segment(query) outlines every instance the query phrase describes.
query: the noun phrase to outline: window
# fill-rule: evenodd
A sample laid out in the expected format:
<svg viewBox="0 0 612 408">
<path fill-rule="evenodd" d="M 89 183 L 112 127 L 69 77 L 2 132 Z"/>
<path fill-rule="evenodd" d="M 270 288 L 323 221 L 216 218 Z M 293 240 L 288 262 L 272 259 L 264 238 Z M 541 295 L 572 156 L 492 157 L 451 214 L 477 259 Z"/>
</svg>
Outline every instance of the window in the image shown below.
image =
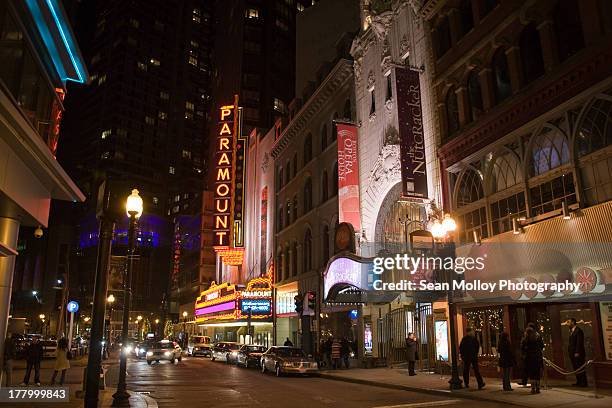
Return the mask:
<svg viewBox="0 0 612 408">
<path fill-rule="evenodd" d="M 446 108 L 447 128 L 447 137 L 449 137 L 456 133 L 459 129 L 460 124 L 459 121 L 459 111 L 456 92 L 454 87 L 453 87 L 447 91 L 445 103 Z"/>
<path fill-rule="evenodd" d="M 493 163 L 493 166 L 491 174 L 491 190 L 493 193 L 503 191 L 523 181 L 520 162 L 517 155 L 511 152 L 508 152 L 497 157 Z"/>
<path fill-rule="evenodd" d="M 105 73 L 104 75 L 101 75 L 98 81 L 98 85 L 102 85 L 105 81 L 106 82 L 107 77 Z"/>
<path fill-rule="evenodd" d="M 186 101 L 185 105 L 185 109 L 190 111 L 194 111 L 195 107 L 194 103 L 189 101 Z"/>
<path fill-rule="evenodd" d="M 297 195 L 293 197 L 293 202 L 292 207 L 293 217 L 294 223 L 296 219 L 297 221 L 298 215 L 298 200 Z"/>
<path fill-rule="evenodd" d="M 157 197 L 152 197 L 152 201 L 154 205 L 158 205 L 159 203 L 159 198 Z"/>
<path fill-rule="evenodd" d="M 111 135 L 112 132 L 109 128 L 108 130 L 104 130 L 101 134 L 101 139 L 105 139 Z"/>
<path fill-rule="evenodd" d="M 586 111 L 580 124 L 576 136 L 576 148 L 578 157 L 582 157 L 612 144 L 612 101 L 609 99 L 597 98 Z"/>
<path fill-rule="evenodd" d="M 155 122 L 154 118 L 149 116 L 145 116 L 145 123 L 148 125 L 154 125 L 155 123 Z"/>
<path fill-rule="evenodd" d="M 512 92 L 510 78 L 505 49 L 501 48 L 495 52 L 492 62 L 492 71 L 494 86 L 494 91 L 496 103 L 499 103 L 508 98 Z"/>
<path fill-rule="evenodd" d="M 321 245 L 322 243 L 322 261 L 323 265 L 325 265 L 329 259 L 330 255 L 330 250 L 329 227 L 326 225 L 323 226 L 322 240 Z"/>
<path fill-rule="evenodd" d="M 512 219 L 526 216 L 525 195 L 522 189 L 520 192 L 511 196 L 499 200 L 491 204 L 492 230 L 492 235 L 495 235 L 512 230 Z"/>
<path fill-rule="evenodd" d="M 473 329 L 481 347 L 479 351 L 480 355 L 495 356 L 498 346 L 500 337 L 504 330 L 503 321 L 503 307 L 498 307 L 492 307 L 468 309 L 463 313 L 467 321 L 467 326 Z"/>
<path fill-rule="evenodd" d="M 280 231 L 283 229 L 284 225 L 283 226 L 284 211 L 282 206 L 280 206 L 278 210 L 278 217 L 277 215 L 278 221 L 278 231 Z"/>
<path fill-rule="evenodd" d="M 576 53 L 585 46 L 580 13 L 577 0 L 559 0 L 553 13 L 553 18 L 555 26 L 555 31 L 557 42 L 559 60 L 563 61 Z"/>
<path fill-rule="evenodd" d="M 291 165 L 290 161 L 288 161 L 286 162 L 285 173 L 285 181 L 286 179 L 288 183 L 289 180 L 291 180 Z"/>
<path fill-rule="evenodd" d="M 528 84 L 539 77 L 544 74 L 544 63 L 542 53 L 539 33 L 534 23 L 530 23 L 523 30 L 520 37 L 519 42 L 524 84 Z"/>
<path fill-rule="evenodd" d="M 181 197 L 180 194 L 178 194 L 174 196 L 174 200 L 173 200 L 175 203 L 180 201 Z"/>
<path fill-rule="evenodd" d="M 532 216 L 535 216 L 553 211 L 561 208 L 564 201 L 567 205 L 576 203 L 576 199 L 575 188 L 572 173 L 567 173 L 552 180 L 544 182 L 537 186 L 530 188 L 530 195 Z"/>
<path fill-rule="evenodd" d="M 199 9 L 195 8 L 193 10 L 192 17 L 192 21 L 199 24 L 201 21 L 201 12 Z"/>
<path fill-rule="evenodd" d="M 197 57 L 190 55 L 188 59 L 188 63 L 193 66 L 197 67 L 198 65 L 198 61 Z"/>
<path fill-rule="evenodd" d="M 305 233 L 304 238 L 303 251 L 304 249 L 303 266 L 303 272 L 305 273 L 311 270 L 312 266 L 312 234 L 310 229 L 308 228 Z"/>
<path fill-rule="evenodd" d="M 451 37 L 450 26 L 448 17 L 443 17 L 440 21 L 436 27 L 433 35 L 436 53 L 436 57 L 439 58 L 443 56 L 451 47 Z"/>
<path fill-rule="evenodd" d="M 386 77 L 386 84 L 387 84 L 386 88 L 386 92 L 385 101 L 391 101 L 392 99 L 392 85 L 391 74 L 389 71 L 389 73 Z"/>
<path fill-rule="evenodd" d="M 471 119 L 475 120 L 482 114 L 483 110 L 483 104 L 481 88 L 478 71 L 472 70 L 468 77 L 467 86 L 468 96 L 470 104 L 471 115 Z"/>
<path fill-rule="evenodd" d="M 370 116 L 374 115 L 376 111 L 376 107 L 375 96 L 374 88 L 372 88 L 370 92 L 370 110 L 369 114 Z"/>
<path fill-rule="evenodd" d="M 473 169 L 468 169 L 461 177 L 459 181 L 459 186 L 457 187 L 456 198 L 456 206 L 459 207 L 473 203 L 485 197 L 482 182 L 482 177 L 480 172 Z"/>
<path fill-rule="evenodd" d="M 459 11 L 460 15 L 462 32 L 462 36 L 466 34 L 474 27 L 474 23 L 472 11 L 472 7 L 471 0 L 462 0 L 459 6 Z"/>
<path fill-rule="evenodd" d="M 333 171 L 332 182 L 333 188 L 332 193 L 333 191 L 334 196 L 338 194 L 338 164 L 339 163 L 335 162 Z"/>
<path fill-rule="evenodd" d="M 298 2 L 296 5 L 297 11 L 300 12 L 304 11 L 305 9 L 304 5 L 302 5 L 302 4 Z"/>
<path fill-rule="evenodd" d="M 183 149 L 182 152 L 182 157 L 186 159 L 191 159 L 192 156 L 191 151 Z"/>
<path fill-rule="evenodd" d="M 326 149 L 327 145 L 327 126 L 324 124 L 322 128 L 321 135 L 321 151 L 323 151 Z"/>
<path fill-rule="evenodd" d="M 277 184 L 276 182 L 277 187 L 277 191 L 279 191 L 283 186 L 283 172 L 282 167 L 278 167 L 277 170 Z"/>
<path fill-rule="evenodd" d="M 138 63 L 137 61 L 137 66 L 139 70 L 146 72 L 147 70 L 147 65 L 144 63 L 139 61 Z"/>
<path fill-rule="evenodd" d="M 151 58 L 150 61 L 150 63 L 154 66 L 160 66 L 160 60 L 159 60 L 155 58 Z"/>
<path fill-rule="evenodd" d="M 328 186 L 328 178 L 327 171 L 323 171 L 321 182 L 322 190 L 322 194 L 321 199 L 322 203 L 326 202 L 327 201 L 329 197 Z"/>
<path fill-rule="evenodd" d="M 458 216 L 459 220 L 460 230 L 458 236 L 461 243 L 473 242 L 473 236 L 475 230 L 480 238 L 488 238 L 488 232 L 485 207 L 481 207 L 470 212 Z"/>
<path fill-rule="evenodd" d="M 159 99 L 165 100 L 169 100 L 170 95 L 169 94 L 169 93 L 162 91 L 160 91 L 159 97 L 161 98 Z"/>
<path fill-rule="evenodd" d="M 173 166 L 169 166 L 169 174 L 173 174 L 174 176 L 175 172 L 175 167 Z"/>
<path fill-rule="evenodd" d="M 130 21 L 130 26 L 137 29 L 139 28 L 139 20 L 135 19 L 136 18 L 131 18 Z"/>
<path fill-rule="evenodd" d="M 194 48 L 195 49 L 199 47 L 199 43 L 197 42 L 198 41 L 190 40 L 190 44 L 191 48 Z"/>
<path fill-rule="evenodd" d="M 128 133 L 127 130 L 121 128 L 117 128 L 116 130 L 116 134 L 119 136 L 123 137 L 127 137 Z"/>
<path fill-rule="evenodd" d="M 276 111 L 284 114 L 287 111 L 285 103 L 280 99 L 275 97 L 274 100 L 274 110 L 276 110 Z"/>
<path fill-rule="evenodd" d="M 305 214 L 312 210 L 312 182 L 311 178 L 307 178 L 304 184 L 303 191 L 304 214 Z"/>
<path fill-rule="evenodd" d="M 298 246 L 296 241 L 293 241 L 292 246 L 291 253 L 292 271 L 292 275 L 294 276 L 298 274 Z"/>
<path fill-rule="evenodd" d="M 530 176 L 536 176 L 542 174 L 567 163 L 570 161 L 568 141 L 564 134 L 558 128 L 546 126 L 535 138 L 531 151 L 531 163 Z"/>
<path fill-rule="evenodd" d="M 303 156 L 304 165 L 306 165 L 311 161 L 313 156 L 312 147 L 312 135 L 309 133 L 304 141 Z"/>
<path fill-rule="evenodd" d="M 162 111 L 159 111 L 158 114 L 158 118 L 161 120 L 166 120 L 167 118 L 167 113 Z"/>
<path fill-rule="evenodd" d="M 298 167 L 298 161 L 297 152 L 295 152 L 293 158 L 293 169 L 294 173 L 293 176 L 295 177 L 296 173 L 297 175 Z"/>
<path fill-rule="evenodd" d="M 249 19 L 258 19 L 259 17 L 259 10 L 254 8 L 249 8 L 245 10 L 245 17 Z"/>
<path fill-rule="evenodd" d="M 352 119 L 352 108 L 350 99 L 347 99 L 345 102 L 344 109 L 344 113 L 343 115 L 345 119 L 353 120 Z"/>
<path fill-rule="evenodd" d="M 288 227 L 291 223 L 292 210 L 291 207 L 292 204 L 290 200 L 287 200 L 286 205 L 286 224 Z"/>
</svg>

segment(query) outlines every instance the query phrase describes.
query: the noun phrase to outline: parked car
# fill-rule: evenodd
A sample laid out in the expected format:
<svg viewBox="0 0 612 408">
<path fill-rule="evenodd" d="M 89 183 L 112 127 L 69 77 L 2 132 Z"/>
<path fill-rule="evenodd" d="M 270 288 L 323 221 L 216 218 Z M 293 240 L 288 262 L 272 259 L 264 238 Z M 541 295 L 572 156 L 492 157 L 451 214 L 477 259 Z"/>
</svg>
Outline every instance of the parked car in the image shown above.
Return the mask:
<svg viewBox="0 0 612 408">
<path fill-rule="evenodd" d="M 57 354 L 57 342 L 54 340 L 42 340 L 40 342 L 43 348 L 43 358 L 55 358 Z"/>
<path fill-rule="evenodd" d="M 285 374 L 295 373 L 296 374 L 313 374 L 318 372 L 318 367 L 316 361 L 304 353 L 301 349 L 293 347 L 288 347 L 274 346 L 269 348 L 266 352 L 262 354 L 261 361 L 261 372 L 272 371 L 279 377 Z"/>
<path fill-rule="evenodd" d="M 217 342 L 213 347 L 211 353 L 211 360 L 213 361 L 217 360 L 229 362 L 232 359 L 231 354 L 233 352 L 237 352 L 242 344 L 235 342 Z"/>
<path fill-rule="evenodd" d="M 259 366 L 261 359 L 262 354 L 267 350 L 267 347 L 258 345 L 243 345 L 239 350 L 236 357 L 236 365 L 240 366 L 241 365 L 247 368 L 250 366 Z"/>
<path fill-rule="evenodd" d="M 188 344 L 188 355 L 195 356 L 200 355 L 207 356 L 211 356 L 211 349 L 213 346 L 211 342 L 211 338 L 208 336 L 193 335 L 189 337 Z"/>
<path fill-rule="evenodd" d="M 159 362 L 163 360 L 169 361 L 173 364 L 176 360 L 181 361 L 182 359 L 182 350 L 178 343 L 171 341 L 165 340 L 155 343 L 146 353 L 146 360 L 149 365 L 151 365 L 153 361 Z"/>
</svg>

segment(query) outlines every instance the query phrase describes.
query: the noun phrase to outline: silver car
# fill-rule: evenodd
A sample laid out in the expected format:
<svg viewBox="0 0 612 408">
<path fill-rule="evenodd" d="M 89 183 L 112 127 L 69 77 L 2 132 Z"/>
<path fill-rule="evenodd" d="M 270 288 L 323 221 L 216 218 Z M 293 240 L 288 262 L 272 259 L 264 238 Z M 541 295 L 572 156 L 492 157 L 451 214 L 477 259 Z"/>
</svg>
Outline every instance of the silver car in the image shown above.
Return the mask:
<svg viewBox="0 0 612 408">
<path fill-rule="evenodd" d="M 182 349 L 176 342 L 165 340 L 166 341 L 161 341 L 153 345 L 146 353 L 146 359 L 148 364 L 151 365 L 153 361 L 159 362 L 163 360 L 169 361 L 173 364 L 176 360 L 181 361 L 182 359 Z"/>
<path fill-rule="evenodd" d="M 314 374 L 318 372 L 318 366 L 316 361 L 304 353 L 300 348 L 290 347 L 272 346 L 261 356 L 261 372 L 265 373 L 268 371 L 272 371 L 279 377 L 285 374 Z"/>
</svg>

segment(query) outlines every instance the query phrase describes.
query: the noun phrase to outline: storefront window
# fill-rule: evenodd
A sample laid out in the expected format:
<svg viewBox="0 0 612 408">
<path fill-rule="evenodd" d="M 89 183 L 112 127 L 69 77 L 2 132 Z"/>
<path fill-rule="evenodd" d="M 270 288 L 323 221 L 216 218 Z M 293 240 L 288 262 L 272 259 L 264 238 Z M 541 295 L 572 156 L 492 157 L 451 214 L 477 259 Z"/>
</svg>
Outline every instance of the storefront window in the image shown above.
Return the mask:
<svg viewBox="0 0 612 408">
<path fill-rule="evenodd" d="M 479 354 L 485 356 L 495 356 L 497 353 L 497 347 L 499 339 L 504 329 L 503 324 L 503 308 L 492 306 L 464 310 L 463 314 L 467 322 L 467 327 L 473 328 L 481 347 Z"/>
</svg>

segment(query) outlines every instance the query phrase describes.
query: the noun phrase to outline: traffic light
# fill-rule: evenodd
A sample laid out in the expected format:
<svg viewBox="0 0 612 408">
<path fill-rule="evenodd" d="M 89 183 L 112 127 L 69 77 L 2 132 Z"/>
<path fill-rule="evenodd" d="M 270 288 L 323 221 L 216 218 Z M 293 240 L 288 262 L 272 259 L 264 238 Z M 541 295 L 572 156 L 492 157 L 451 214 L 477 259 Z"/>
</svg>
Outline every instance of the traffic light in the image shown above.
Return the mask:
<svg viewBox="0 0 612 408">
<path fill-rule="evenodd" d="M 294 297 L 295 307 L 295 311 L 299 314 L 301 315 L 303 310 L 303 296 L 299 294 Z"/>
<path fill-rule="evenodd" d="M 317 311 L 316 310 L 316 293 L 314 292 L 308 292 L 308 308 L 313 312 Z"/>
</svg>

